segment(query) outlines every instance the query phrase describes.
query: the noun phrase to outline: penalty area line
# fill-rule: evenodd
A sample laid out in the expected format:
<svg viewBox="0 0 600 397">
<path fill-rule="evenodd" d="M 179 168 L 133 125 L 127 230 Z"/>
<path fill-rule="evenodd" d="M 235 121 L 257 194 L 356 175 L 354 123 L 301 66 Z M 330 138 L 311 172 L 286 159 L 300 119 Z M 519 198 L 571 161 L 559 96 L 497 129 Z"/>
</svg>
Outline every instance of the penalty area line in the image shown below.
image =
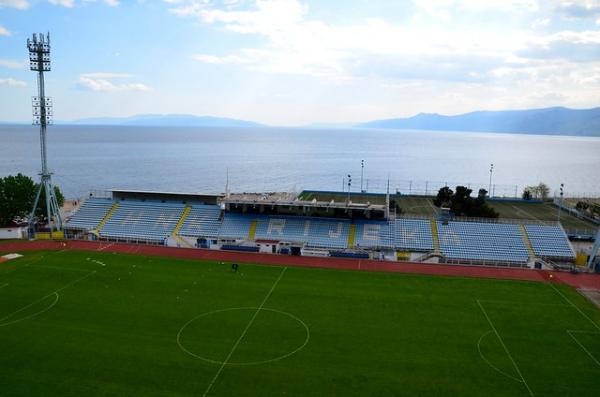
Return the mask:
<svg viewBox="0 0 600 397">
<path fill-rule="evenodd" d="M 208 386 L 203 395 L 203 397 L 206 397 L 212 388 L 214 384 L 220 375 L 225 366 L 231 358 L 240 343 L 255 320 L 258 314 L 261 310 L 282 278 L 284 274 L 288 267 L 284 267 L 278 277 L 265 297 L 260 305 L 256 310 L 254 314 L 240 336 L 235 343 L 230 351 L 228 355 L 221 365 L 219 369 Z"/>
<path fill-rule="evenodd" d="M 527 383 L 518 366 L 505 344 L 499 333 L 488 315 L 480 301 L 476 300 L 478 305 L 483 313 L 487 321 L 496 335 L 502 346 L 507 355 L 515 368 L 523 383 L 531 396 L 535 396 Z"/>
<path fill-rule="evenodd" d="M 59 292 L 85 279 L 96 273 L 96 271 L 92 271 L 84 276 L 77 279 L 50 293 L 38 299 L 23 307 L 4 317 L 0 319 L 0 323 L 23 311 L 36 304 L 44 300 L 53 295 L 58 295 L 58 291 Z"/>
<path fill-rule="evenodd" d="M 600 368 L 600 363 L 592 353 L 575 337 L 574 333 L 590 333 L 588 332 L 584 332 L 569 330 L 566 331 L 570 336 L 582 349 Z M 595 333 L 594 333 L 592 334 L 597 334 Z"/>
</svg>

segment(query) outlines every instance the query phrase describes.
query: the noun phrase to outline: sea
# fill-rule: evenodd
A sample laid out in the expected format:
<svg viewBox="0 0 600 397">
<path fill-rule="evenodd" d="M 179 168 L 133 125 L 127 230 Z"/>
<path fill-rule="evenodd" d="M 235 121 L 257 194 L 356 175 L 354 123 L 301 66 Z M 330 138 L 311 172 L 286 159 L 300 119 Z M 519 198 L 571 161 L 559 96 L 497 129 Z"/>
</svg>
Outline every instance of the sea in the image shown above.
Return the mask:
<svg viewBox="0 0 600 397">
<path fill-rule="evenodd" d="M 567 197 L 600 196 L 600 137 L 586 137 L 410 130 L 354 129 L 151 127 L 123 126 L 50 126 L 47 135 L 48 161 L 54 182 L 68 198 L 83 197 L 91 191 L 107 191 L 111 189 L 129 189 L 153 191 L 221 193 L 228 187 L 231 192 L 256 192 L 317 190 L 385 192 L 389 183 L 390 192 L 408 194 L 431 194 L 442 186 L 466 185 L 476 191 L 480 188 L 491 189 L 495 196 L 520 196 L 524 187 L 544 182 L 556 193 L 562 183 Z M 37 127 L 4 125 L 0 127 L 0 176 L 22 173 L 37 179 L 40 168 L 39 131 Z"/>
</svg>

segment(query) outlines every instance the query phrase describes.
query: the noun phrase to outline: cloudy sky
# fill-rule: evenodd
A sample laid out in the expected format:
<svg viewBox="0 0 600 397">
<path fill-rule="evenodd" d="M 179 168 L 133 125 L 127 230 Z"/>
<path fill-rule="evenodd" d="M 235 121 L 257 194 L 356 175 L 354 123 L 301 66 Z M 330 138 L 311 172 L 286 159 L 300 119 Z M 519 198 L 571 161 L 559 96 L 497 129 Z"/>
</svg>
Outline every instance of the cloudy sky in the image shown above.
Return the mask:
<svg viewBox="0 0 600 397">
<path fill-rule="evenodd" d="M 34 31 L 51 31 L 53 70 L 47 77 L 47 91 L 54 99 L 56 120 L 149 113 L 181 113 L 239 118 L 280 125 L 299 125 L 317 122 L 351 122 L 413 115 L 420 112 L 454 114 L 483 109 L 512 109 L 553 106 L 584 108 L 600 106 L 600 0 L 219 0 L 0 0 L 0 120 L 23 121 L 30 120 L 30 97 L 35 94 L 35 75 L 28 70 L 26 40 Z"/>
</svg>

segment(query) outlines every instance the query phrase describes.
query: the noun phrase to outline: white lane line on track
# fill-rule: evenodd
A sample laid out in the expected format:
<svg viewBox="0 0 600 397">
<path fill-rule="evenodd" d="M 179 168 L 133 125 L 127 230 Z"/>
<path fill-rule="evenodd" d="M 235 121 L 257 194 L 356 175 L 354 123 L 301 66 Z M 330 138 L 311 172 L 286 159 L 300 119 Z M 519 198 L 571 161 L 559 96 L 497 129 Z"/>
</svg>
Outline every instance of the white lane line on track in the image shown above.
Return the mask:
<svg viewBox="0 0 600 397">
<path fill-rule="evenodd" d="M 204 393 L 202 397 L 206 397 L 212 388 L 214 384 L 220 375 L 223 369 L 234 353 L 240 343 L 253 323 L 257 316 L 260 311 L 269 298 L 283 276 L 288 267 L 284 267 L 279 276 L 276 280 L 258 308 L 257 309 L 247 325 L 225 359 Z"/>
<path fill-rule="evenodd" d="M 508 349 L 493 323 L 479 300 L 477 300 L 477 304 L 478 304 L 480 308 L 492 329 L 496 335 L 501 344 L 512 363 L 521 379 L 528 391 L 531 396 L 535 396 L 534 395 L 522 374 L 519 368 Z"/>
</svg>

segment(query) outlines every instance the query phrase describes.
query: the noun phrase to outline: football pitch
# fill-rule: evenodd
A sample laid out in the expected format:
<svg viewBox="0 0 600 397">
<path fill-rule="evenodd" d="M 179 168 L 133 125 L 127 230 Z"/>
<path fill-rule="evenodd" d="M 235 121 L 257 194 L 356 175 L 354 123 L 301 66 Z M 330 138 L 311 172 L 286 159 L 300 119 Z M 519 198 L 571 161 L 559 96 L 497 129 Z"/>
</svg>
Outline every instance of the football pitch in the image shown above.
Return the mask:
<svg viewBox="0 0 600 397">
<path fill-rule="evenodd" d="M 395 396 L 597 396 L 600 389 L 600 311 L 572 288 L 549 283 L 365 272 L 242 264 L 236 273 L 228 263 L 80 251 L 24 252 L 24 257 L 0 264 L 0 396 Z"/>
</svg>

